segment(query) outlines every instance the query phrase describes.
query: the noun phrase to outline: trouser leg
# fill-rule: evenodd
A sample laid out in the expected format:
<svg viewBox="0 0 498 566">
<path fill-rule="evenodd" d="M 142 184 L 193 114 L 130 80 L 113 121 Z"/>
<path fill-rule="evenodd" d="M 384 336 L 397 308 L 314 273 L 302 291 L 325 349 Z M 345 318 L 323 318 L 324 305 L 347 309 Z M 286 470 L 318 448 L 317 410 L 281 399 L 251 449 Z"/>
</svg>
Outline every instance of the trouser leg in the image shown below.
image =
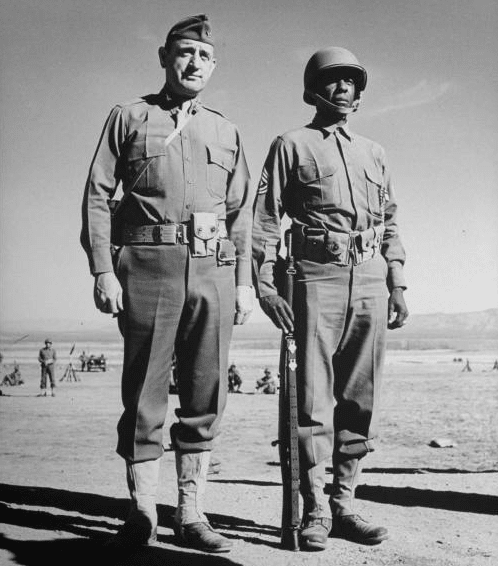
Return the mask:
<svg viewBox="0 0 498 566">
<path fill-rule="evenodd" d="M 309 273 L 311 266 L 298 264 L 303 273 L 298 274 L 294 297 L 295 333 L 297 348 L 297 386 L 299 421 L 299 447 L 301 464 L 308 469 L 327 459 L 331 459 L 334 445 L 334 377 L 333 357 L 339 345 L 347 317 L 349 295 L 348 286 L 348 272 L 336 266 L 312 266 L 325 270 L 317 274 Z"/>
<path fill-rule="evenodd" d="M 333 472 L 334 476 L 330 500 L 333 516 L 333 530 L 336 535 L 363 544 L 377 544 L 389 537 L 385 527 L 373 525 L 362 519 L 355 509 L 355 492 L 360 480 L 363 460 L 367 453 L 373 450 L 373 440 L 377 435 L 380 395 L 387 327 L 387 294 L 379 276 L 378 269 L 384 265 L 378 260 L 371 260 L 353 272 L 349 317 L 340 346 L 334 358 L 335 390 L 336 405 L 334 413 L 335 449 L 333 456 Z"/>
<path fill-rule="evenodd" d="M 125 460 L 135 461 L 156 460 L 163 454 L 163 427 L 167 410 L 170 375 L 176 335 L 185 299 L 185 275 L 187 252 L 185 246 L 142 246 L 126 246 L 121 250 L 117 271 L 123 290 L 124 310 L 119 317 L 119 326 L 124 338 L 124 355 L 122 381 L 122 399 L 124 409 L 118 425 L 118 440 L 117 451 Z"/>
<path fill-rule="evenodd" d="M 44 367 L 42 367 L 41 370 L 40 384 L 40 388 L 43 392 L 44 391 L 46 390 L 47 380 L 47 369 Z"/>
<path fill-rule="evenodd" d="M 387 324 L 387 292 L 385 284 L 386 262 L 379 256 L 354 268 L 329 265 L 319 265 L 304 261 L 299 264 L 294 304 L 298 367 L 299 438 L 301 459 L 311 466 L 332 455 L 336 443 L 370 439 L 376 436 L 381 379 Z"/>
<path fill-rule="evenodd" d="M 52 363 L 47 368 L 48 378 L 49 376 L 51 390 L 52 396 L 56 396 L 54 390 L 56 386 L 55 381 L 55 367 Z"/>
<path fill-rule="evenodd" d="M 210 451 L 213 446 L 213 440 L 217 434 L 227 398 L 228 386 L 228 369 L 229 349 L 233 326 L 235 303 L 234 271 L 232 267 L 217 267 L 215 259 L 210 257 L 191 260 L 189 266 L 188 291 L 175 346 L 179 384 L 178 391 L 180 407 L 177 411 L 178 422 L 172 426 L 171 436 L 174 447 L 185 452 Z"/>
</svg>

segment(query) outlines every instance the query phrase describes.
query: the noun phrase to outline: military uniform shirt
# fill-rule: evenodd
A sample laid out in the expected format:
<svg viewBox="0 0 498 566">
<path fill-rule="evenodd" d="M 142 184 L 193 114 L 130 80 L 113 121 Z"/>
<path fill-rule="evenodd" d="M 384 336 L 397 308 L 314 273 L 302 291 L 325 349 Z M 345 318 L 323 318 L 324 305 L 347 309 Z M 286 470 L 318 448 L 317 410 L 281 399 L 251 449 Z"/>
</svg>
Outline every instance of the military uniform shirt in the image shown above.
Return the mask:
<svg viewBox="0 0 498 566">
<path fill-rule="evenodd" d="M 45 348 L 40 349 L 38 359 L 40 363 L 45 364 L 50 364 L 56 361 L 57 357 L 56 356 L 56 352 L 53 348 L 47 347 L 43 347 Z"/>
<path fill-rule="evenodd" d="M 113 108 L 104 127 L 89 173 L 83 203 L 83 227 L 81 237 L 82 244 L 89 258 L 90 269 L 93 274 L 112 270 L 110 247 L 110 217 L 108 204 L 121 182 L 124 191 L 133 181 L 146 159 L 153 158 L 118 212 L 121 223 L 137 225 L 187 222 L 193 212 L 215 212 L 219 220 L 225 220 L 229 237 L 236 247 L 236 281 L 238 285 L 251 285 L 250 269 L 252 213 L 253 200 L 250 187 L 248 170 L 238 131 L 235 126 L 219 113 L 194 101 L 190 111 L 194 115 L 166 148 L 165 139 L 175 129 L 177 108 L 173 107 L 164 90 L 158 94 L 146 96 Z"/>
<path fill-rule="evenodd" d="M 387 285 L 390 289 L 405 286 L 402 268 L 405 261 L 405 253 L 399 237 L 396 217 L 397 205 L 390 174 L 383 149 L 379 144 L 350 132 L 347 127 L 323 127 L 316 116 L 311 124 L 284 134 L 273 141 L 266 159 L 258 189 L 253 236 L 254 255 L 260 267 L 256 282 L 258 297 L 277 293 L 273 280 L 273 267 L 281 239 L 281 219 L 284 213 L 295 222 L 307 226 L 342 233 L 365 230 L 386 225 L 380 252 L 388 263 Z"/>
</svg>

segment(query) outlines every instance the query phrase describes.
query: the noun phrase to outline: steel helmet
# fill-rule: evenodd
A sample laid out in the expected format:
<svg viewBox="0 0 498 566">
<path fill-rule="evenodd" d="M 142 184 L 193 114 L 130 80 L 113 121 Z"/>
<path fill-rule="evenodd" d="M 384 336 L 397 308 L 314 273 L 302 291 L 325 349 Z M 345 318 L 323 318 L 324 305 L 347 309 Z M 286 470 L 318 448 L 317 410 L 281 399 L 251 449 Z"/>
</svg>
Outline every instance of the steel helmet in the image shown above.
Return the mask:
<svg viewBox="0 0 498 566">
<path fill-rule="evenodd" d="M 367 81 L 367 73 L 364 67 L 361 66 L 355 55 L 348 50 L 340 47 L 333 46 L 319 50 L 309 59 L 304 72 L 304 90 L 303 99 L 308 104 L 315 105 L 314 99 L 310 95 L 308 91 L 313 91 L 314 84 L 320 73 L 325 70 L 333 68 L 346 68 L 350 70 L 355 81 L 356 87 L 356 96 L 359 96 L 360 92 L 365 89 Z"/>
</svg>

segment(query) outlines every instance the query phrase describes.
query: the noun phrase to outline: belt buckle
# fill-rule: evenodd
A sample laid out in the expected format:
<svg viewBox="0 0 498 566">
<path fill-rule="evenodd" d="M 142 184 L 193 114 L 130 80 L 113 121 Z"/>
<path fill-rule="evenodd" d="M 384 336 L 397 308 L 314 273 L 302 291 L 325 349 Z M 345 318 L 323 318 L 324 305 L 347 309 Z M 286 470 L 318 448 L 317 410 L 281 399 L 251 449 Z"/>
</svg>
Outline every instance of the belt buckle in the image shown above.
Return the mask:
<svg viewBox="0 0 498 566">
<path fill-rule="evenodd" d="M 187 230 L 188 228 L 186 224 L 179 224 L 177 227 L 176 237 L 177 239 L 177 243 L 178 243 L 182 245 L 187 244 L 189 243 L 188 234 Z"/>
<path fill-rule="evenodd" d="M 349 249 L 349 256 L 350 262 L 355 266 L 362 262 L 359 261 L 358 247 L 356 240 L 359 236 L 359 232 L 350 232 Z"/>
</svg>

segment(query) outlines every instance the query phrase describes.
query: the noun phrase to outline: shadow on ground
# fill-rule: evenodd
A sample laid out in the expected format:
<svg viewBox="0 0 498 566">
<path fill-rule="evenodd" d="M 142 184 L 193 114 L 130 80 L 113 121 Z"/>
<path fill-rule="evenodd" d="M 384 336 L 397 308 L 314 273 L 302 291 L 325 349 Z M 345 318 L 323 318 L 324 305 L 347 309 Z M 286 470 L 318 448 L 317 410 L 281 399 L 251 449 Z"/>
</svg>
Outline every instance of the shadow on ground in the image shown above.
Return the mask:
<svg viewBox="0 0 498 566">
<path fill-rule="evenodd" d="M 115 531 L 120 520 L 125 518 L 128 508 L 128 500 L 46 487 L 31 487 L 0 483 L 0 512 L 3 524 L 32 529 L 66 533 L 76 538 L 59 538 L 52 540 L 20 540 L 0 535 L 0 547 L 13 554 L 13 561 L 23 566 L 32 566 L 46 562 L 54 566 L 66 566 L 77 558 L 82 563 L 98 562 L 114 566 L 167 565 L 237 566 L 237 562 L 230 560 L 229 555 L 208 555 L 181 548 L 176 549 L 166 548 L 161 545 L 123 556 L 106 556 L 104 542 Z M 424 507 L 452 511 L 493 515 L 498 514 L 498 497 L 493 495 L 427 490 L 408 487 L 393 487 L 362 485 L 357 488 L 357 498 L 385 504 Z M 215 527 L 223 529 L 226 536 L 232 539 L 279 548 L 279 529 L 273 525 L 258 524 L 251 520 L 222 514 L 209 514 L 209 519 Z M 158 513 L 160 526 L 172 530 L 173 506 L 158 505 Z M 254 484 L 261 487 L 275 487 L 275 482 L 218 479 L 212 483 L 235 483 Z M 157 542 L 174 546 L 173 535 L 160 533 Z M 331 490 L 329 483 L 325 490 Z"/>
<path fill-rule="evenodd" d="M 2 523 L 31 529 L 54 531 L 71 534 L 81 538 L 47 541 L 10 539 L 4 535 L 0 540 L 0 547 L 13 553 L 18 564 L 29 566 L 46 562 L 53 566 L 66 565 L 77 557 L 82 562 L 105 558 L 105 563 L 115 565 L 161 564 L 176 565 L 211 565 L 228 566 L 236 563 L 224 556 L 192 552 L 188 549 L 171 550 L 160 546 L 145 549 L 136 554 L 123 557 L 106 556 L 103 543 L 116 531 L 119 521 L 126 517 L 129 500 L 115 498 L 89 493 L 76 492 L 46 487 L 33 487 L 4 484 L 0 483 L 0 514 Z M 214 527 L 225 530 L 224 535 L 232 539 L 279 548 L 279 529 L 271 525 L 257 524 L 251 520 L 220 514 L 207 514 Z M 159 525 L 171 530 L 171 534 L 158 534 L 158 543 L 175 544 L 172 534 L 174 507 L 158 504 Z M 261 540 L 262 534 L 275 540 Z"/>
<path fill-rule="evenodd" d="M 78 538 L 37 541 L 33 540 L 12 540 L 0 534 L 0 547 L 12 552 L 15 563 L 25 566 L 33 566 L 45 563 L 55 566 L 64 566 L 75 563 L 86 564 L 91 563 L 112 566 L 162 566 L 166 565 L 171 566 L 241 566 L 239 562 L 235 562 L 224 556 L 209 555 L 198 553 L 177 551 L 158 547 L 149 547 L 136 552 L 121 556 L 106 554 L 102 544 L 95 540 Z"/>
<path fill-rule="evenodd" d="M 498 515 L 498 496 L 484 494 L 466 493 L 451 491 L 438 491 L 407 487 L 395 487 L 360 485 L 356 491 L 357 498 L 374 502 L 408 507 L 412 506 L 432 508 L 451 511 L 494 515 Z M 246 480 L 214 479 L 212 483 L 232 483 L 272 487 L 281 485 L 270 481 Z M 325 490 L 327 494 L 331 492 L 331 484 L 327 483 Z M 451 471 L 448 473 L 461 473 Z"/>
</svg>

